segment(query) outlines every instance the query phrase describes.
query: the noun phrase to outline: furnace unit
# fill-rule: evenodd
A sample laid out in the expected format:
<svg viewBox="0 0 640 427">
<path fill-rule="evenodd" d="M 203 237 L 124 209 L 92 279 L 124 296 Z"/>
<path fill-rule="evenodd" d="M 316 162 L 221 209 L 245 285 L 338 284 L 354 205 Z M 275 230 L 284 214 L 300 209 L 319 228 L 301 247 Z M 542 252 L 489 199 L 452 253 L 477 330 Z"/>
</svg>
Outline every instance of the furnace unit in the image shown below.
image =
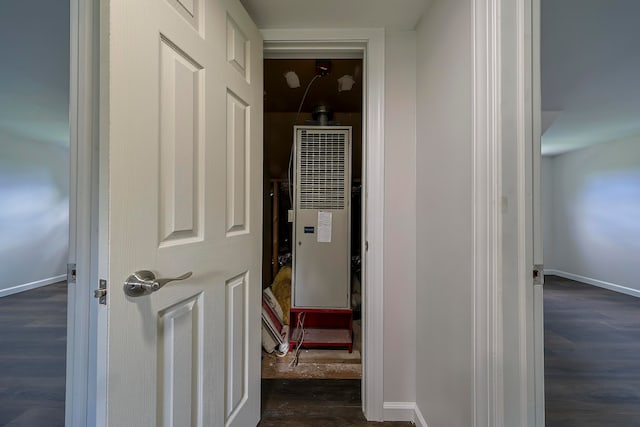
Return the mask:
<svg viewBox="0 0 640 427">
<path fill-rule="evenodd" d="M 293 257 L 293 308 L 312 309 L 350 309 L 350 273 L 351 176 L 352 128 L 348 126 L 294 126 L 295 150 L 294 246 Z"/>
</svg>

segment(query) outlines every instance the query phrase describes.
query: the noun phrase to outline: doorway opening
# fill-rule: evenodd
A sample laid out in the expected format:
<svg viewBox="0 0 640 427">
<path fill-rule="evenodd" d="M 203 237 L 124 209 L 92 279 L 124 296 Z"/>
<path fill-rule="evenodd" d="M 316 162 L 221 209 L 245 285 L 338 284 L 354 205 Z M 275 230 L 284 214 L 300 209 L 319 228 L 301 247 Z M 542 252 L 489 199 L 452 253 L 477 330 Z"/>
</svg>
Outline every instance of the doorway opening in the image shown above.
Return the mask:
<svg viewBox="0 0 640 427">
<path fill-rule="evenodd" d="M 361 389 L 361 408 L 367 420 L 381 421 L 383 417 L 383 397 L 382 393 L 383 369 L 383 258 L 384 162 L 384 32 L 380 30 L 263 30 L 265 59 L 327 59 L 362 59 L 362 97 L 363 101 L 362 114 L 362 233 L 360 245 L 363 249 L 360 269 L 362 277 L 362 345 L 365 356 L 362 360 L 362 380 L 344 380 L 356 381 Z"/>
<path fill-rule="evenodd" d="M 3 265 L 0 283 L 0 340 L 3 344 L 2 358 L 4 370 L 0 370 L 3 384 L 12 393 L 0 395 L 0 425 L 26 422 L 35 425 L 63 425 L 65 418 L 67 347 L 67 303 L 69 287 L 66 275 L 69 246 L 69 146 L 30 135 L 39 126 L 52 129 L 52 123 L 29 123 L 14 133 L 1 129 L 0 167 L 4 180 L 0 193 L 5 207 L 0 223 L 4 240 L 0 247 L 0 255 Z M 21 88 L 13 100 L 28 106 L 34 95 L 28 88 Z M 41 106 L 43 115 L 52 114 L 48 106 Z M 43 87 L 53 82 L 37 81 Z M 64 26 L 64 22 L 55 22 L 55 26 Z M 64 92 L 59 97 L 68 99 Z"/>
<path fill-rule="evenodd" d="M 263 288 L 267 294 L 266 300 L 275 297 L 278 308 L 283 314 L 282 324 L 285 337 L 278 347 L 269 337 L 268 315 L 264 316 L 263 335 L 262 376 L 266 379 L 347 379 L 360 380 L 362 376 L 362 335 L 361 331 L 362 309 L 362 248 L 363 128 L 363 60 L 361 54 L 354 53 L 348 57 L 334 58 L 330 56 L 273 58 L 264 55 L 264 121 Z M 297 158 L 294 154 L 294 126 L 304 126 L 300 131 L 335 132 L 342 130 L 349 133 L 348 154 L 341 177 L 345 178 L 346 210 L 347 236 L 334 236 L 320 245 L 332 245 L 339 254 L 329 262 L 319 261 L 318 269 L 327 271 L 346 266 L 344 282 L 336 291 L 349 294 L 338 309 L 319 300 L 330 291 L 323 289 L 319 296 L 301 304 L 296 299 L 296 268 L 300 271 L 317 261 L 296 254 L 294 235 L 302 233 L 302 228 L 296 227 L 296 172 Z M 313 243 L 322 241 L 320 222 L 315 228 L 315 224 L 305 224 L 304 232 L 313 235 Z M 308 315 L 315 324 L 306 329 L 300 328 L 300 321 Z M 329 215 L 333 224 L 338 211 L 317 211 L 316 216 Z M 309 337 L 315 333 L 327 333 L 315 339 Z M 309 312 L 306 305 L 320 307 Z M 302 286 L 302 280 L 297 280 L 298 291 Z M 320 274 L 317 281 L 328 280 Z M 338 227 L 334 226 L 333 234 L 338 233 Z M 340 237 L 344 238 L 342 244 L 337 243 Z"/>
<path fill-rule="evenodd" d="M 0 71 L 0 194 L 2 206 L 0 217 L 0 345 L 0 425 L 63 425 L 65 420 L 67 309 L 68 286 L 66 279 L 69 245 L 69 202 L 70 198 L 69 169 L 70 148 L 69 121 L 69 39 L 70 33 L 69 2 L 36 1 L 32 2 L 5 2 L 0 8 L 0 52 L 6 65 Z"/>
<path fill-rule="evenodd" d="M 618 2 L 574 8 L 570 17 L 565 13 L 578 2 L 541 1 L 540 31 L 541 151 L 540 179 L 541 183 L 541 230 L 544 252 L 545 279 L 544 296 L 544 388 L 547 425 L 589 424 L 594 425 L 633 425 L 640 415 L 638 394 L 640 387 L 634 374 L 640 369 L 637 354 L 640 348 L 636 339 L 640 289 L 636 269 L 640 228 L 636 219 L 640 208 L 640 129 L 637 119 L 640 109 L 634 80 L 640 69 L 640 55 L 627 55 L 624 47 L 639 36 L 640 32 L 632 17 L 640 13 L 640 7 L 632 2 Z"/>
</svg>

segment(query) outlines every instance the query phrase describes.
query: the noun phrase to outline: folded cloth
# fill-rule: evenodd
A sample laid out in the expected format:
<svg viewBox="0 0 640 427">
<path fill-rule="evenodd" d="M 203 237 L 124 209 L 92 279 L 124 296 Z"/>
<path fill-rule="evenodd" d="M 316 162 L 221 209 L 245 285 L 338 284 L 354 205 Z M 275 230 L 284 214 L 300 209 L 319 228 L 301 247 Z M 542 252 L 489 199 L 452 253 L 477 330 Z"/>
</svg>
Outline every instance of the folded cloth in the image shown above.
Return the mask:
<svg viewBox="0 0 640 427">
<path fill-rule="evenodd" d="M 292 271 L 290 266 L 284 266 L 278 272 L 271 287 L 271 289 L 281 308 L 283 313 L 283 320 L 285 325 L 289 325 L 290 321 L 289 317 L 291 305 L 291 291 Z"/>
</svg>

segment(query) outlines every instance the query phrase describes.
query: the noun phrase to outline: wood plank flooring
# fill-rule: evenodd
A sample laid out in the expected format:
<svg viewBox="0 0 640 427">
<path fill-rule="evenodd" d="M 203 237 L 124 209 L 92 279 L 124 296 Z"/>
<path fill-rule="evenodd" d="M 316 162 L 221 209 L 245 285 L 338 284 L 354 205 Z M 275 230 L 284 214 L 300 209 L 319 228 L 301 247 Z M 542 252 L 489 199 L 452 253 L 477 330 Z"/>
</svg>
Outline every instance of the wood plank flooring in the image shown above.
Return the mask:
<svg viewBox="0 0 640 427">
<path fill-rule="evenodd" d="M 66 350 L 66 314 L 67 288 L 66 281 L 29 291 L 0 298 L 0 426 L 15 427 L 64 427 Z"/>
<path fill-rule="evenodd" d="M 545 394 L 547 427 L 629 427 L 640 426 L 640 299 L 555 276 L 546 276 L 544 291 L 545 321 Z"/>
<path fill-rule="evenodd" d="M 362 413 L 361 404 L 360 380 L 297 379 L 262 379 L 262 420 L 258 426 L 263 427 L 344 427 L 367 426 L 396 427 L 413 426 L 411 422 L 387 422 L 381 423 L 367 422 Z"/>
<path fill-rule="evenodd" d="M 295 366 L 291 366 L 296 354 L 292 351 L 282 358 L 274 354 L 262 353 L 262 379 L 360 379 L 362 369 L 360 352 L 355 350 L 351 353 L 342 349 L 301 349 L 299 356 L 299 363 Z"/>
<path fill-rule="evenodd" d="M 546 414 L 548 427 L 640 427 L 640 299 L 547 275 L 545 289 L 545 362 Z M 65 356 L 66 340 L 66 284 L 61 283 L 0 299 L 0 426 L 19 427 L 55 427 L 64 425 Z M 407 426 L 411 423 L 367 423 L 360 412 L 360 380 L 263 380 L 263 414 L 262 427 L 277 426 Z"/>
</svg>

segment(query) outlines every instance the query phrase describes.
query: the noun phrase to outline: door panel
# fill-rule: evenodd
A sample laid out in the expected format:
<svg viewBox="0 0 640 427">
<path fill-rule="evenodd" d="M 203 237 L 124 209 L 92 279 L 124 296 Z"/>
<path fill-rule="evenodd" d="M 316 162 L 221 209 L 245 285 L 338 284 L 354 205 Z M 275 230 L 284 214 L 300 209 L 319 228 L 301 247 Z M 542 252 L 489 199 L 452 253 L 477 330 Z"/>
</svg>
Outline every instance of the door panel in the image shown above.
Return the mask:
<svg viewBox="0 0 640 427">
<path fill-rule="evenodd" d="M 250 42 L 239 27 L 231 17 L 227 16 L 227 60 L 248 83 L 250 82 L 250 76 L 249 72 L 250 66 Z"/>
<path fill-rule="evenodd" d="M 108 171 L 100 189 L 108 194 L 108 236 L 108 250 L 101 254 L 108 280 L 107 426 L 216 426 L 245 427 L 258 424 L 260 401 L 260 343 L 262 152 L 262 41 L 258 30 L 237 0 L 111 0 L 103 17 L 102 91 L 109 117 L 104 122 L 102 147 L 108 159 Z M 172 278 L 191 270 L 194 275 L 183 281 L 172 282 L 147 295 L 136 297 L 125 296 L 122 287 L 128 276 L 138 270 L 151 270 L 160 278 Z"/>
<path fill-rule="evenodd" d="M 248 233 L 248 194 L 246 185 L 248 181 L 247 154 L 250 141 L 247 132 L 247 127 L 249 123 L 249 105 L 228 91 L 227 96 L 227 196 L 227 236 Z"/>
<path fill-rule="evenodd" d="M 203 132 L 200 124 L 204 122 L 202 95 L 204 73 L 201 66 L 181 52 L 165 38 L 161 38 L 160 45 L 160 171 L 159 195 L 160 201 L 160 245 L 175 244 L 186 239 L 201 238 L 202 216 L 199 189 L 204 188 L 202 176 L 198 174 L 199 169 L 198 164 L 203 152 Z"/>
<path fill-rule="evenodd" d="M 159 381 L 158 385 L 162 412 L 159 425 L 177 427 L 181 426 L 202 425 L 202 410 L 203 398 L 202 381 L 204 356 L 203 351 L 203 338 L 201 333 L 204 329 L 202 310 L 202 294 L 178 303 L 167 309 L 159 312 L 158 333 Z"/>
<path fill-rule="evenodd" d="M 226 361 L 226 388 L 225 423 L 233 419 L 245 403 L 247 398 L 248 361 L 249 357 L 246 339 L 249 334 L 247 330 L 249 309 L 248 288 L 248 272 L 227 282 L 226 291 L 227 311 Z"/>
</svg>

